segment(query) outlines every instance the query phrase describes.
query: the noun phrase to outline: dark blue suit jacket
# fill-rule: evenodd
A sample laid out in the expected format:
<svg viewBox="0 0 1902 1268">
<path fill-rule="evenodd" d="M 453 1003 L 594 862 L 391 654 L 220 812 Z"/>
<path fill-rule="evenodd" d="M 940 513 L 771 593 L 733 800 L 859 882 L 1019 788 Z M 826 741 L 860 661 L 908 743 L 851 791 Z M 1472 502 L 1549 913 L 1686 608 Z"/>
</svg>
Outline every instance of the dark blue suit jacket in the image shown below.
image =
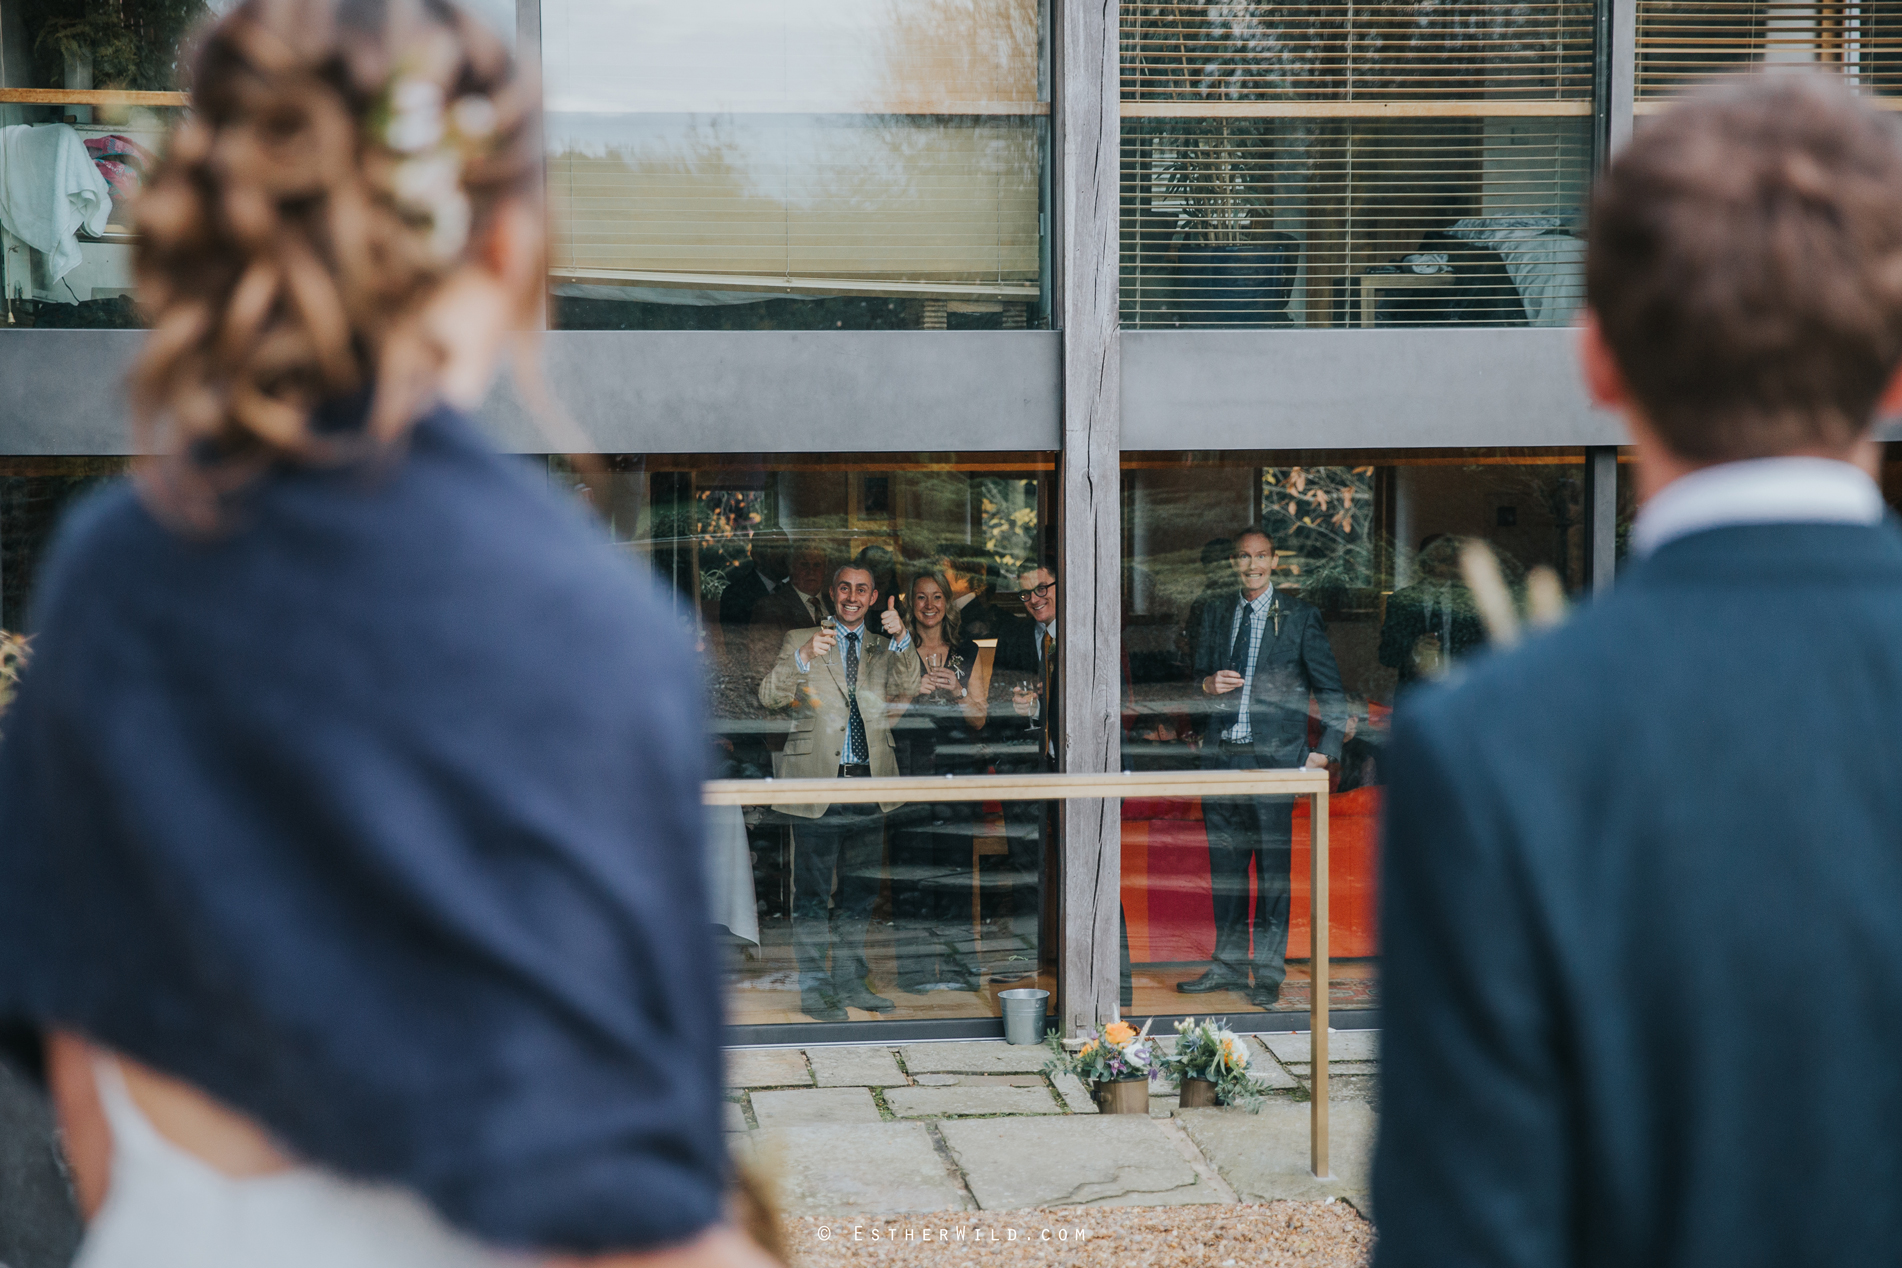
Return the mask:
<svg viewBox="0 0 1902 1268">
<path fill-rule="evenodd" d="M 1519 652 L 1479 663 L 1458 686 L 1420 692 L 1401 707 L 1387 764 L 1391 781 L 1384 878 L 1383 1114 L 1374 1179 L 1379 1268 L 1407 1265 L 1887 1265 L 1902 1259 L 1902 532 L 1885 526 L 1780 525 L 1709 530 L 1669 543 L 1627 573 L 1614 593 Z"/>
<path fill-rule="evenodd" d="M 1249 714 L 1256 760 L 1263 768 L 1302 767 L 1311 752 L 1321 752 L 1335 762 L 1341 758 L 1347 710 L 1341 678 L 1320 612 L 1310 604 L 1280 592 L 1276 597 L 1283 614 L 1278 633 L 1273 624 L 1265 624 L 1258 652 Z M 1197 693 L 1203 680 L 1218 670 L 1231 668 L 1236 608 L 1242 600 L 1237 593 L 1203 605 L 1194 646 L 1192 680 Z M 1207 744 L 1216 745 L 1221 732 L 1235 723 L 1239 701 L 1234 694 L 1202 698 Z M 1308 747 L 1310 696 L 1318 701 L 1323 733 L 1318 747 Z"/>
<path fill-rule="evenodd" d="M 37 649 L 0 741 L 0 1016 L 75 1029 L 192 1084 L 264 1123 L 297 1154 L 350 1175 L 407 1184 L 456 1224 L 500 1245 L 577 1250 L 646 1249 L 687 1239 L 722 1216 L 727 1164 L 721 1125 L 719 962 L 704 891 L 699 785 L 705 770 L 698 664 L 659 591 L 525 464 L 496 455 L 462 418 L 442 410 L 417 422 L 398 462 L 267 474 L 246 491 L 230 532 L 202 541 L 163 529 L 124 485 L 95 496 L 64 525 L 39 586 Z"/>
</svg>

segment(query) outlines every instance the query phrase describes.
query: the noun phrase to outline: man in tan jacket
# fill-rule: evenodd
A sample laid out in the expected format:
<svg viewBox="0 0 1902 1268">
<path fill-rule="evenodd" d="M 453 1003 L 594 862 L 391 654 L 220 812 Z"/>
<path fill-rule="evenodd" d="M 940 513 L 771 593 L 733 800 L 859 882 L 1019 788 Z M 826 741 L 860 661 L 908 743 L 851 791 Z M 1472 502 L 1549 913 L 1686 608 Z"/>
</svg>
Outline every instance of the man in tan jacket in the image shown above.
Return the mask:
<svg viewBox="0 0 1902 1268">
<path fill-rule="evenodd" d="M 847 564 L 835 570 L 830 589 L 836 625 L 794 630 L 785 635 L 777 661 L 760 686 L 759 699 L 769 709 L 790 709 L 792 718 L 779 773 L 784 779 L 893 777 L 899 773 L 886 705 L 908 701 L 919 689 L 923 669 L 891 596 L 880 611 L 877 583 L 868 569 Z M 869 989 L 864 948 L 866 927 L 881 884 L 882 816 L 900 803 L 787 807 L 787 813 L 812 821 L 795 833 L 793 918 L 803 1011 L 818 1021 L 846 1021 L 848 1006 L 884 1013 L 895 1006 Z M 875 611 L 884 634 L 873 633 L 866 618 Z M 828 903 L 836 888 L 839 899 L 828 916 Z"/>
</svg>

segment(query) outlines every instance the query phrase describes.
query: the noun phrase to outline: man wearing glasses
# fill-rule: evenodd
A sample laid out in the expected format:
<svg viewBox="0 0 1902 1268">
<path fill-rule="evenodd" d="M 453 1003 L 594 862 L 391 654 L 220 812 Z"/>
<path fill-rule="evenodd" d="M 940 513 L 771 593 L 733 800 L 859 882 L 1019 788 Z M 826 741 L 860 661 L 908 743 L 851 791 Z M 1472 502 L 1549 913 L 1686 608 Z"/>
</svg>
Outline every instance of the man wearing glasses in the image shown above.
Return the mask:
<svg viewBox="0 0 1902 1268">
<path fill-rule="evenodd" d="M 1045 560 L 1024 569 L 1019 576 L 1019 596 L 1026 618 L 1006 621 L 998 635 L 992 690 L 1010 692 L 1011 714 L 995 709 L 1007 738 L 997 746 L 998 773 L 1030 773 L 1056 770 L 1056 705 L 1060 688 L 1057 642 L 1057 587 L 1055 562 Z M 1005 804 L 1014 932 L 1026 942 L 991 979 L 996 982 L 1019 981 L 1034 974 L 1039 957 L 1044 864 L 1050 831 L 1045 802 L 1008 800 Z M 1011 728 L 1011 715 L 1022 722 Z"/>
</svg>

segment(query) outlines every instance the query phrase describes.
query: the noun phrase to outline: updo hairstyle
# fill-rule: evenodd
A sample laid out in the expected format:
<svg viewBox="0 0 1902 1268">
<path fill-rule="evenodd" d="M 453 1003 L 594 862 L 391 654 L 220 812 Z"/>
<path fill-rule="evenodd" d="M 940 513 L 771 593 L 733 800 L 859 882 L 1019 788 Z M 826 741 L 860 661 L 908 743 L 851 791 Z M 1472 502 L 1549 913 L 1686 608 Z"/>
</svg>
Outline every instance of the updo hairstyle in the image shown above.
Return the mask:
<svg viewBox="0 0 1902 1268">
<path fill-rule="evenodd" d="M 430 403 L 446 356 L 421 322 L 422 311 L 511 197 L 537 197 L 540 143 L 537 89 L 518 70 L 502 41 L 448 0 L 247 0 L 204 32 L 189 71 L 191 112 L 174 133 L 137 208 L 136 283 L 152 327 L 132 375 L 135 425 L 162 506 L 189 521 L 213 521 L 219 498 L 273 462 L 328 463 L 396 439 Z M 313 426 L 317 405 L 361 394 L 371 401 L 362 431 Z"/>
</svg>

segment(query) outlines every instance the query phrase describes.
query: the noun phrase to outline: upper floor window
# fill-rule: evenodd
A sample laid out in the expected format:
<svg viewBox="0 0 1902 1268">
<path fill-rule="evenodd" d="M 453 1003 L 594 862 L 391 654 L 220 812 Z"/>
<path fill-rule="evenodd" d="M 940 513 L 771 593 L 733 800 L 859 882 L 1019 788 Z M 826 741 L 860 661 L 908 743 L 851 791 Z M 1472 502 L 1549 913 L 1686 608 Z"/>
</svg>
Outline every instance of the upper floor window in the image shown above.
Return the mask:
<svg viewBox="0 0 1902 1268">
<path fill-rule="evenodd" d="M 689 6 L 665 0 L 544 0 L 542 15 L 547 94 L 554 324 L 591 329 L 767 329 L 1018 328 L 1046 325 L 1045 178 L 1048 84 L 1044 0 L 773 0 L 708 0 Z"/>
<path fill-rule="evenodd" d="M 1133 327 L 1504 325 L 1567 325 L 1582 296 L 1580 214 L 1593 156 L 1594 5 L 1588 0 L 1373 3 L 1333 0 L 1292 7 L 1253 0 L 1236 5 L 1144 4 L 1123 7 L 1123 312 Z"/>
</svg>

